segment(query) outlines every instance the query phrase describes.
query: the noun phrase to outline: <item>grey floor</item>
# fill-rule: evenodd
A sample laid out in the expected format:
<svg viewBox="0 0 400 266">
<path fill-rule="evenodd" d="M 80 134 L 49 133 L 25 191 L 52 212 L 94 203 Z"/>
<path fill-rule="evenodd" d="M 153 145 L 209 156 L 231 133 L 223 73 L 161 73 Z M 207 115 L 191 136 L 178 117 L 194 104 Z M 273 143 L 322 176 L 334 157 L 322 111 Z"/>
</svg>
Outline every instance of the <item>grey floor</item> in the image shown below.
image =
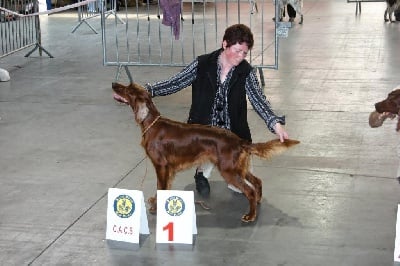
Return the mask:
<svg viewBox="0 0 400 266">
<path fill-rule="evenodd" d="M 129 109 L 113 101 L 111 87 L 117 69 L 102 65 L 100 36 L 83 27 L 71 35 L 71 30 L 76 24 L 76 17 L 54 15 L 42 18 L 43 44 L 56 58 L 25 56 L 26 50 L 0 60 L 0 67 L 9 70 L 12 80 L 0 84 L 0 265 L 272 265 L 276 266 L 351 265 L 393 265 L 397 205 L 400 200 L 400 186 L 395 178 L 399 161 L 396 151 L 399 136 L 395 131 L 395 121 L 389 121 L 378 129 L 368 128 L 368 117 L 373 105 L 400 83 L 400 23 L 383 23 L 384 3 L 363 3 L 361 15 L 355 16 L 355 5 L 336 0 L 315 0 L 304 2 L 304 25 L 295 25 L 280 43 L 279 70 L 265 70 L 266 93 L 277 113 L 287 115 L 287 127 L 290 137 L 301 141 L 301 145 L 269 161 L 254 160 L 254 173 L 263 179 L 264 197 L 260 206 L 258 220 L 250 225 L 243 225 L 239 219 L 248 208 L 244 196 L 230 192 L 216 171 L 211 178 L 212 196 L 206 200 L 211 210 L 196 207 L 198 233 L 193 246 L 159 247 L 155 242 L 156 216 L 148 215 L 150 235 L 142 238 L 139 248 L 129 250 L 110 246 L 105 239 L 108 187 L 143 190 L 146 199 L 156 191 L 155 174 L 140 145 L 140 134 Z M 190 89 L 177 95 L 156 98 L 155 103 L 164 115 L 184 122 L 190 103 Z M 167 78 L 179 69 L 162 67 L 138 67 L 133 69 L 136 81 L 143 83 Z M 256 115 L 250 110 L 250 124 L 255 142 L 274 138 Z M 177 175 L 174 189 L 193 190 L 193 169 Z"/>
</svg>

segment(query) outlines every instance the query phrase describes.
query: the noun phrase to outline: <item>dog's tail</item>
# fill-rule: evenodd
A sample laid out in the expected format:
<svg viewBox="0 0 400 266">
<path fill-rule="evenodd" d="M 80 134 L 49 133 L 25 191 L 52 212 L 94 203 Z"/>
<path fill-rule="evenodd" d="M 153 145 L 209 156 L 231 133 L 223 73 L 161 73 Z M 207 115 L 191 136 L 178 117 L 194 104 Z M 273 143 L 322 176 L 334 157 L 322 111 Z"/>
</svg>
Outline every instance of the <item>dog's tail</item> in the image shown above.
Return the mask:
<svg viewBox="0 0 400 266">
<path fill-rule="evenodd" d="M 268 159 L 285 151 L 289 148 L 300 143 L 301 142 L 297 140 L 287 139 L 283 142 L 282 143 L 279 139 L 275 139 L 264 143 L 254 143 L 250 145 L 249 151 L 252 155 L 253 154 L 262 158 Z"/>
</svg>

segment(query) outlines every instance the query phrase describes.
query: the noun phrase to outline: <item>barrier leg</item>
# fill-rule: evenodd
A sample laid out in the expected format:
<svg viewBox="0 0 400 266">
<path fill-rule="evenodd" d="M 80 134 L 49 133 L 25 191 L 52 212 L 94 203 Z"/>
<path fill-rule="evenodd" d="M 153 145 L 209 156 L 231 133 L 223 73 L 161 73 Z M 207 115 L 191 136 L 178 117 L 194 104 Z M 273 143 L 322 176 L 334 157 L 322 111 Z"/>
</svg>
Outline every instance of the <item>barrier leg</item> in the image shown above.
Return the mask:
<svg viewBox="0 0 400 266">
<path fill-rule="evenodd" d="M 129 70 L 127 65 L 119 65 L 117 71 L 115 78 L 116 82 L 117 81 L 119 80 L 122 68 L 123 66 L 128 77 L 130 83 L 133 83 L 133 79 L 131 74 Z"/>
<path fill-rule="evenodd" d="M 36 43 L 34 48 L 29 52 L 25 55 L 25 57 L 29 57 L 35 50 L 39 48 L 39 55 L 42 56 L 42 51 L 44 51 L 50 58 L 54 58 L 48 51 L 41 46 L 41 32 L 40 21 L 39 16 L 36 16 L 35 19 L 36 37 Z"/>
<path fill-rule="evenodd" d="M 98 33 L 86 20 L 91 18 L 97 15 L 97 16 L 101 14 L 95 14 L 94 16 L 90 16 L 83 19 L 83 10 L 82 6 L 79 6 L 78 9 L 78 19 L 79 23 L 75 26 L 71 33 L 74 33 L 84 22 L 95 34 L 99 34 Z M 96 9 L 95 2 L 90 2 L 92 3 L 87 4 L 87 10 L 91 10 L 94 12 Z"/>
<path fill-rule="evenodd" d="M 29 52 L 25 55 L 25 57 L 29 57 L 33 52 L 39 48 L 39 52 L 41 56 L 41 51 L 44 51 L 50 58 L 54 58 L 51 54 L 38 43 L 36 43 L 35 47 Z"/>
<path fill-rule="evenodd" d="M 79 28 L 82 23 L 86 23 L 87 26 L 91 29 L 92 29 L 92 30 L 95 34 L 99 34 L 98 33 L 86 20 L 87 19 L 84 19 L 80 21 L 78 25 L 75 26 L 71 33 L 73 33 Z"/>
<path fill-rule="evenodd" d="M 258 12 L 258 9 L 256 0 L 249 0 L 250 6 L 251 4 L 251 9 L 250 13 L 252 14 L 255 12 L 253 11 Z"/>
<path fill-rule="evenodd" d="M 355 13 L 356 15 L 360 13 L 361 15 L 361 3 L 362 2 L 358 1 L 356 3 L 356 12 Z"/>
<path fill-rule="evenodd" d="M 112 15 L 111 14 L 115 16 L 118 21 L 122 24 L 126 24 L 125 23 L 117 14 L 116 11 L 112 10 L 108 12 L 107 13 L 106 18 L 107 20 L 108 16 Z"/>
<path fill-rule="evenodd" d="M 127 65 L 124 66 L 124 67 L 127 75 L 129 79 L 130 83 L 133 83 L 133 79 Z"/>
</svg>

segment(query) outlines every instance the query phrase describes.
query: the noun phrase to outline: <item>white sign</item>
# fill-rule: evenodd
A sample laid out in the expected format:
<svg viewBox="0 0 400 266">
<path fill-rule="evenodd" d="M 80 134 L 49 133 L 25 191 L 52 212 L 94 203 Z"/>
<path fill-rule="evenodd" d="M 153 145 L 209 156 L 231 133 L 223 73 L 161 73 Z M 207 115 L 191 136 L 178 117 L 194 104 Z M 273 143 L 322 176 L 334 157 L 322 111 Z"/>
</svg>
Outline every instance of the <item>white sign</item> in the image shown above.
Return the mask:
<svg viewBox="0 0 400 266">
<path fill-rule="evenodd" d="M 397 212 L 396 229 L 395 247 L 394 252 L 394 261 L 396 262 L 400 262 L 400 205 L 399 203 Z"/>
<path fill-rule="evenodd" d="M 287 38 L 288 36 L 289 28 L 285 27 L 280 27 L 276 28 L 276 33 L 279 38 Z"/>
<path fill-rule="evenodd" d="M 139 234 L 149 234 L 149 230 L 148 223 L 144 201 L 143 192 L 136 190 L 130 190 L 113 188 L 109 188 L 108 195 L 107 218 L 107 222 L 106 239 L 111 240 L 133 243 L 139 243 Z"/>
<path fill-rule="evenodd" d="M 193 244 L 193 235 L 197 234 L 196 217 L 194 201 L 194 195 L 193 191 L 165 190 L 157 190 L 157 214 L 156 237 L 156 243 L 170 243 Z"/>
</svg>

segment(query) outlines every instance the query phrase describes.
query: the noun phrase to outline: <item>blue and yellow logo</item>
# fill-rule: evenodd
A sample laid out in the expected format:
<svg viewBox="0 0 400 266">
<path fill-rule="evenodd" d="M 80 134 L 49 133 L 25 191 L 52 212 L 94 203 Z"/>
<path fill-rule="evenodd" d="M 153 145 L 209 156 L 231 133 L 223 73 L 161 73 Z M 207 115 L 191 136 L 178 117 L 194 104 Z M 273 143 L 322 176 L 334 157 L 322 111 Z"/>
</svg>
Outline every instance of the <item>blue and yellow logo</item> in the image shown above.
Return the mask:
<svg viewBox="0 0 400 266">
<path fill-rule="evenodd" d="M 166 201 L 165 205 L 165 209 L 168 214 L 172 216 L 179 216 L 184 212 L 185 208 L 185 204 L 182 198 L 181 198 L 177 196 L 170 196 Z"/>
<path fill-rule="evenodd" d="M 126 195 L 119 195 L 114 201 L 114 211 L 118 217 L 119 216 L 121 218 L 128 218 L 134 213 L 135 209 L 135 204 L 133 200 L 130 196 Z"/>
</svg>

